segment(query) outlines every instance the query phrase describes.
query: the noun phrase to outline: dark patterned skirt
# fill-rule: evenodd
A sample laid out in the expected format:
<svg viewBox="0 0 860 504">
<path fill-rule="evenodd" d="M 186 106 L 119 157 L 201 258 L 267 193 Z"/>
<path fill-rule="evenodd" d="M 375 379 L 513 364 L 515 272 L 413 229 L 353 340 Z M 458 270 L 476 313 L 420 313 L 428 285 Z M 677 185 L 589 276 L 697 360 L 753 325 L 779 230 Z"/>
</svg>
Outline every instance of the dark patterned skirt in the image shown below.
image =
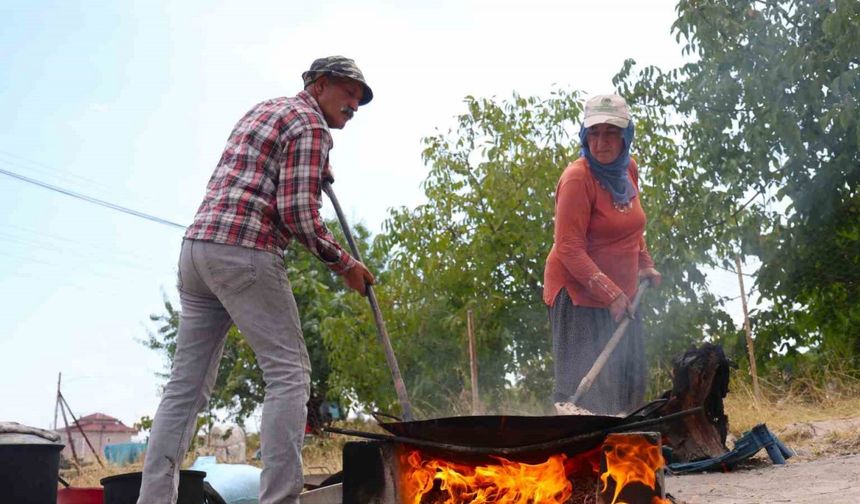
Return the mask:
<svg viewBox="0 0 860 504">
<path fill-rule="evenodd" d="M 557 296 L 553 306 L 548 309 L 553 336 L 555 387 L 553 394 L 553 402 L 568 402 L 584 376 L 588 373 L 598 356 L 605 347 L 617 327 L 607 308 L 593 308 L 574 305 L 564 287 Z M 629 323 L 625 334 L 588 391 L 576 404 L 595 414 L 612 415 L 629 413 L 643 404 L 646 388 L 647 373 L 641 319 L 637 312 L 636 318 Z"/>
</svg>

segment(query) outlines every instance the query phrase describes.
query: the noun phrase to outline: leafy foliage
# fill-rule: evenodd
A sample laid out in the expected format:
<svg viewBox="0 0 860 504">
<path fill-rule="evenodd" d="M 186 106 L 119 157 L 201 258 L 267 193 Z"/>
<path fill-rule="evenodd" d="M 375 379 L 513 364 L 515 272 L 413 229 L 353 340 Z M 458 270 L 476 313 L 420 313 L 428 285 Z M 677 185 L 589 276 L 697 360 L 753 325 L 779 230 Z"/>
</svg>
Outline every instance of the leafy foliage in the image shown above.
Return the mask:
<svg viewBox="0 0 860 504">
<path fill-rule="evenodd" d="M 582 95 L 576 91 L 555 90 L 548 99 L 515 95 L 510 100 L 466 99 L 467 113 L 458 118 L 458 129 L 425 139 L 424 157 L 430 169 L 424 187 L 428 202 L 415 208 L 394 210 L 375 245 L 390 250 L 387 283 L 378 287 L 396 324 L 392 330 L 407 386 L 427 414 L 456 411 L 468 384 L 468 358 L 466 354 L 466 311 L 472 309 L 476 316 L 480 391 L 493 410 L 507 407 L 514 397 L 538 405 L 546 402 L 552 386 L 549 326 L 542 297 L 544 260 L 552 245 L 555 186 L 563 168 L 580 155 L 577 136 Z M 667 192 L 662 189 L 695 168 L 679 159 L 679 150 L 670 137 L 672 130 L 646 111 L 639 121 L 633 152 L 643 166 L 643 201 L 651 218 L 648 235 L 657 265 L 666 276 L 666 286 L 648 295 L 647 338 L 656 369 L 669 368 L 668 358 L 706 337 L 737 339 L 738 331 L 707 289 L 701 266 L 712 260 L 700 226 L 710 208 L 700 202 L 711 194 L 704 188 L 679 184 Z M 347 383 L 368 383 L 358 394 L 362 398 L 372 397 L 373 403 L 393 408 L 393 397 L 384 372 L 369 376 L 364 368 L 352 367 Z M 373 345 L 356 334 L 343 348 L 356 344 L 352 352 L 374 352 Z M 350 318 L 343 318 L 340 326 L 326 335 L 347 332 Z M 687 219 L 680 209 L 694 208 L 696 213 Z M 370 383 L 383 384 L 383 388 L 371 388 Z"/>
<path fill-rule="evenodd" d="M 858 150 L 860 107 L 860 5 L 855 1 L 796 1 L 686 0 L 679 2 L 674 31 L 697 61 L 667 73 L 649 67 L 632 76 L 632 63 L 628 63 L 617 79 L 623 91 L 664 121 L 677 120 L 672 132 L 683 147 L 680 158 L 699 169 L 662 185 L 670 191 L 683 184 L 711 192 L 701 198 L 712 210 L 701 215 L 699 244 L 708 245 L 714 258 L 727 267 L 735 254 L 756 256 L 763 264 L 756 278 L 759 293 L 772 307 L 756 315 L 757 352 L 763 362 L 810 346 L 860 363 L 860 339 L 857 297 L 860 292 L 860 193 L 860 154 Z"/>
<path fill-rule="evenodd" d="M 499 401 L 506 385 L 516 383 L 535 391 L 548 391 L 550 375 L 546 358 L 549 346 L 546 311 L 541 300 L 543 261 L 550 247 L 553 209 L 552 192 L 561 170 L 575 155 L 571 131 L 580 107 L 577 94 L 559 92 L 544 100 L 515 96 L 507 102 L 466 98 L 467 113 L 459 117 L 457 130 L 425 139 L 424 158 L 431 170 L 423 185 L 428 202 L 415 208 L 393 210 L 375 246 L 390 252 L 386 279 L 378 288 L 406 382 L 418 409 L 431 414 L 453 409 L 467 383 L 469 364 L 466 349 L 466 311 L 472 309 L 475 315 L 480 387 L 490 404 Z M 363 368 L 342 366 L 343 385 L 355 384 L 359 397 L 385 408 L 393 408 L 393 397 L 385 369 L 374 374 Z M 340 334 L 338 359 L 354 353 L 380 355 L 375 343 L 359 336 L 369 328 L 348 328 L 353 312 L 332 324 L 330 334 Z"/>
</svg>

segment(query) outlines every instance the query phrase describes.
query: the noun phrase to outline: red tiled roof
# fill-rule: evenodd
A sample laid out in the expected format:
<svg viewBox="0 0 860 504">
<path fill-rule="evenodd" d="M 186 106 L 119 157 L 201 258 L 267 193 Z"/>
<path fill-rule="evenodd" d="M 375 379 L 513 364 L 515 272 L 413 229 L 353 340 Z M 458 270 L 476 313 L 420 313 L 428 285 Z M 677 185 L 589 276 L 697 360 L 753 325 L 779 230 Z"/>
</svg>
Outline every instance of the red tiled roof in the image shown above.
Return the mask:
<svg viewBox="0 0 860 504">
<path fill-rule="evenodd" d="M 78 419 L 78 424 L 84 432 L 90 432 L 132 433 L 138 433 L 136 429 L 126 426 L 118 419 L 102 413 L 94 413 Z M 78 430 L 72 423 L 68 426 L 74 433 Z M 57 430 L 63 432 L 67 429 L 63 428 Z"/>
</svg>

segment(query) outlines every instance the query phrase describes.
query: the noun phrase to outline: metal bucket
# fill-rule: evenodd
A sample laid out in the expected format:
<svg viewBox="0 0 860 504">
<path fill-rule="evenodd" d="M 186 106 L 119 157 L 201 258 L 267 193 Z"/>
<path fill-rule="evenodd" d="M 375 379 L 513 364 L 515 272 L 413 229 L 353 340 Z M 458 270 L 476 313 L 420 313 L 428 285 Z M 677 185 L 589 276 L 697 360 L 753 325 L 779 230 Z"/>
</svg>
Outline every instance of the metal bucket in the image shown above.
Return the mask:
<svg viewBox="0 0 860 504">
<path fill-rule="evenodd" d="M 0 491 L 5 497 L 2 501 L 19 504 L 56 504 L 59 469 L 59 455 L 64 445 L 49 443 L 41 444 L 0 444 Z"/>
<path fill-rule="evenodd" d="M 102 478 L 100 482 L 104 488 L 104 504 L 136 504 L 140 491 L 142 476 L 142 472 L 133 472 Z M 177 504 L 204 504 L 204 478 L 206 474 L 204 471 L 180 470 Z"/>
</svg>

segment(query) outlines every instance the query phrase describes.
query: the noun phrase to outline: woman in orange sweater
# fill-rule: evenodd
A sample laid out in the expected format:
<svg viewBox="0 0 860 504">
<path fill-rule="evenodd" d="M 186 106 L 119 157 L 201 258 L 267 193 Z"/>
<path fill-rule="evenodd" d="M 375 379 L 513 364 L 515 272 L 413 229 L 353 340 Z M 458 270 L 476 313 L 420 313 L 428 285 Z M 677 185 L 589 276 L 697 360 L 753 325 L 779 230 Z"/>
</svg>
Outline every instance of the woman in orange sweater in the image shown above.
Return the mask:
<svg viewBox="0 0 860 504">
<path fill-rule="evenodd" d="M 630 301 L 635 295 L 639 279 L 648 279 L 656 287 L 661 279 L 647 250 L 643 236 L 646 220 L 639 198 L 637 165 L 629 156 L 634 129 L 626 102 L 619 95 L 599 95 L 587 101 L 580 133 L 581 156 L 564 170 L 557 185 L 554 242 L 545 265 L 544 300 L 548 305 L 552 329 L 555 379 L 553 401 L 559 414 L 591 413 L 610 415 L 628 413 L 640 405 L 644 399 L 647 375 L 641 321 L 632 311 Z M 588 391 L 575 406 L 569 401 L 579 384 L 609 340 L 619 321 L 626 316 L 633 317 L 626 334 Z"/>
</svg>

